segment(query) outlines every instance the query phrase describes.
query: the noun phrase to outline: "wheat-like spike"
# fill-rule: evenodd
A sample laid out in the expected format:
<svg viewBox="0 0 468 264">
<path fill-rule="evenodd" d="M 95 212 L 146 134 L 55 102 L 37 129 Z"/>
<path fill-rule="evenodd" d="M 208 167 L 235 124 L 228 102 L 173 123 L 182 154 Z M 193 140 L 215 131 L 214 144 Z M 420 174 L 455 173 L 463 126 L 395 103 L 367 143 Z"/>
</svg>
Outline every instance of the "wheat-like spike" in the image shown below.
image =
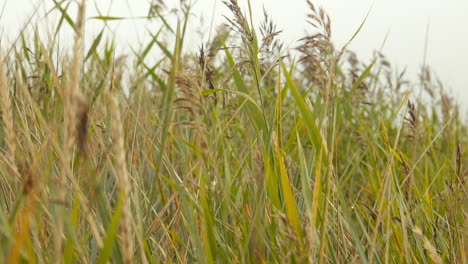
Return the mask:
<svg viewBox="0 0 468 264">
<path fill-rule="evenodd" d="M 63 141 L 62 170 L 58 178 L 56 193 L 58 201 L 61 203 L 65 201 L 66 187 L 66 180 L 67 176 L 72 177 L 72 173 L 70 165 L 73 149 L 76 140 L 75 135 L 78 108 L 85 104 L 84 97 L 79 90 L 80 71 L 82 63 L 82 44 L 84 28 L 86 3 L 85 0 L 79 5 L 78 16 L 75 31 L 75 40 L 73 50 L 73 56 L 70 71 L 70 78 L 67 86 L 64 91 L 64 108 Z M 55 240 L 55 259 L 57 263 L 62 263 L 63 229 L 63 221 L 58 217 L 56 225 Z"/>
<path fill-rule="evenodd" d="M 133 238 L 131 228 L 131 202 L 130 198 L 131 188 L 131 184 L 127 167 L 125 155 L 124 136 L 122 125 L 121 114 L 119 108 L 119 103 L 116 92 L 114 88 L 114 71 L 113 69 L 111 84 L 110 98 L 109 106 L 113 120 L 111 128 L 114 141 L 113 144 L 113 149 L 116 161 L 117 184 L 124 197 L 124 203 L 121 218 L 121 227 L 122 247 L 124 262 L 125 264 L 133 263 Z"/>
<path fill-rule="evenodd" d="M 75 130 L 77 112 L 77 108 L 84 100 L 83 96 L 79 90 L 79 80 L 81 64 L 82 37 L 84 29 L 85 5 L 85 1 L 83 1 L 79 9 L 78 22 L 77 20 L 76 27 L 75 44 L 73 50 L 73 56 L 70 73 L 69 85 L 65 92 L 65 109 L 66 107 L 64 123 L 65 121 L 65 149 L 67 153 L 70 153 L 72 149 L 76 139 L 73 135 Z"/>
<path fill-rule="evenodd" d="M 14 126 L 12 108 L 10 98 L 10 88 L 7 79 L 6 74 L 3 68 L 3 63 L 0 63 L 0 100 L 2 115 L 4 126 L 5 140 L 8 150 L 7 158 L 10 164 L 13 174 L 18 175 L 18 170 L 16 164 L 15 158 L 16 146 L 16 139 L 14 130 Z M 2 56 L 1 51 L 0 53 L 0 59 Z"/>
<path fill-rule="evenodd" d="M 437 249 L 436 249 L 425 235 L 424 235 L 419 227 L 415 227 L 413 230 L 413 231 L 423 242 L 423 246 L 429 256 L 434 263 L 439 264 L 443 263 L 442 259 L 438 253 L 437 254 Z"/>
</svg>

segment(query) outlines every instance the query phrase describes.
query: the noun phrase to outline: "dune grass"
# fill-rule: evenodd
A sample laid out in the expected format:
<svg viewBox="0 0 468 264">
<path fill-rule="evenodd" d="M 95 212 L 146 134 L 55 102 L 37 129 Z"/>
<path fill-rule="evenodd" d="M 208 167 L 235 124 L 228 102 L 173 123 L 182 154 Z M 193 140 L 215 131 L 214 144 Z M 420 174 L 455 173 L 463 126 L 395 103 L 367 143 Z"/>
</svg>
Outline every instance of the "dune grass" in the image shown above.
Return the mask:
<svg viewBox="0 0 468 264">
<path fill-rule="evenodd" d="M 200 51 L 193 52 L 184 47 L 192 6 L 181 0 L 178 23 L 172 24 L 162 1 L 157 1 L 149 13 L 160 25 L 147 44 L 124 56 L 115 52 L 117 44 L 98 34 L 87 51 L 83 49 L 83 33 L 86 27 L 85 3 L 80 3 L 78 17 L 68 13 L 73 2 L 55 1 L 55 10 L 61 17 L 54 36 L 67 24 L 75 29 L 74 48 L 65 56 L 60 56 L 55 40 L 45 43 L 37 33 L 31 39 L 24 36 L 10 49 L 0 47 L 1 158 L 0 163 L 0 262 L 5 263 L 467 263 L 467 166 L 468 126 L 460 117 L 459 108 L 427 67 L 423 67 L 417 83 L 409 82 L 404 73 L 396 72 L 383 55 L 377 52 L 370 64 L 360 61 L 355 54 L 345 48 L 336 48 L 331 41 L 331 21 L 325 11 L 308 1 L 311 34 L 300 40 L 294 50 L 283 47 L 276 27 L 267 14 L 259 28 L 252 24 L 251 12 L 244 13 L 236 0 L 223 3 L 232 11 L 225 25 L 218 27 L 210 43 L 200 43 Z M 105 22 L 121 18 L 101 16 L 94 18 Z M 162 55 L 155 61 L 148 56 L 153 50 Z"/>
</svg>

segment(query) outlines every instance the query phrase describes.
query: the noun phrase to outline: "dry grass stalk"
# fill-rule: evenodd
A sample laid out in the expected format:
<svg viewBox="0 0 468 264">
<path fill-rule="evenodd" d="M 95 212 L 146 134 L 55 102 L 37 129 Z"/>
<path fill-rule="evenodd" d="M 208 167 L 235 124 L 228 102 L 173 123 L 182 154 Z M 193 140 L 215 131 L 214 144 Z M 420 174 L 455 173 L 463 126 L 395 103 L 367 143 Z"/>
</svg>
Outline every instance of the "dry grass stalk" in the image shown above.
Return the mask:
<svg viewBox="0 0 468 264">
<path fill-rule="evenodd" d="M 200 52 L 198 56 L 198 63 L 202 71 L 202 84 L 205 80 L 208 83 L 209 89 L 215 89 L 213 82 L 213 77 L 214 73 L 209 64 L 209 59 L 205 54 L 205 53 L 204 49 L 203 44 L 200 49 Z M 218 101 L 216 93 L 214 93 L 213 96 L 214 102 L 216 106 Z"/>
<path fill-rule="evenodd" d="M 438 253 L 436 249 L 429 240 L 422 232 L 417 226 L 413 231 L 423 242 L 423 246 L 424 248 L 427 252 L 432 261 L 437 264 L 441 264 L 443 263 L 442 259 Z"/>
<path fill-rule="evenodd" d="M 202 90 L 200 82 L 186 75 L 181 73 L 177 73 L 176 78 L 176 83 L 179 88 L 177 98 L 173 101 L 180 103 L 176 107 L 176 109 L 185 109 L 194 114 L 198 114 L 205 111 L 204 107 L 204 103 L 203 96 L 200 95 Z"/>
<path fill-rule="evenodd" d="M 419 119 L 418 109 L 415 104 L 408 100 L 407 107 L 407 111 L 408 117 L 405 117 L 404 120 L 405 124 L 409 127 L 409 132 L 408 136 L 409 140 L 413 142 L 413 144 L 418 144 L 422 136 L 422 131 Z M 414 187 L 415 177 L 414 172 L 411 170 L 409 165 L 400 154 L 402 162 L 403 168 L 403 172 L 405 176 L 408 180 L 405 186 L 405 196 L 408 201 L 411 201 L 413 197 L 412 191 Z M 413 153 L 412 159 L 416 159 L 416 152 Z M 408 204 L 411 206 L 411 203 Z"/>
<path fill-rule="evenodd" d="M 124 143 L 124 131 L 123 133 L 121 114 L 119 108 L 119 102 L 114 89 L 114 73 L 113 71 L 112 76 L 109 106 L 113 120 L 111 128 L 114 141 L 113 144 L 113 149 L 116 161 L 117 183 L 121 193 L 124 195 L 124 203 L 121 218 L 121 227 L 122 247 L 124 263 L 133 263 L 133 238 L 131 228 L 132 219 L 131 218 L 131 202 L 130 198 L 131 188 L 131 182 L 129 178 L 129 173 L 127 169 L 126 158 Z"/>
<path fill-rule="evenodd" d="M 408 137 L 413 141 L 417 141 L 420 132 L 419 131 L 419 120 L 417 110 L 415 105 L 408 100 L 408 114 L 409 116 L 405 118 L 406 123 L 410 129 L 411 133 Z"/>
<path fill-rule="evenodd" d="M 177 97 L 174 101 L 175 105 L 175 110 L 182 110 L 190 113 L 190 116 L 185 117 L 188 121 L 173 122 L 172 127 L 182 127 L 194 129 L 194 133 L 192 137 L 193 142 L 201 149 L 204 155 L 209 155 L 205 153 L 207 141 L 205 136 L 206 132 L 206 128 L 205 123 L 199 121 L 199 116 L 204 114 L 206 111 L 204 98 L 201 94 L 202 90 L 201 83 L 202 80 L 196 78 L 192 78 L 182 73 L 178 72 L 176 75 L 176 83 L 178 87 L 177 92 Z M 217 103 L 216 96 L 214 96 L 215 104 Z M 199 61 L 199 63 L 205 63 L 205 61 Z M 210 83 L 210 89 L 214 89 Z M 198 60 L 203 60 L 199 56 Z M 205 56 L 202 53 L 201 56 Z M 203 64 L 199 66 L 202 67 Z"/>
<path fill-rule="evenodd" d="M 12 108 L 10 98 L 10 88 L 8 83 L 6 74 L 3 68 L 3 63 L 0 63 L 0 100 L 2 116 L 4 126 L 5 142 L 7 146 L 8 150 L 7 159 L 12 170 L 13 174 L 19 176 L 17 167 L 15 159 L 16 145 L 16 139 L 15 135 Z M 2 55 L 0 51 L 0 59 Z"/>
<path fill-rule="evenodd" d="M 81 126 L 86 121 L 87 123 L 87 118 L 82 117 L 87 115 L 87 104 L 84 97 L 79 89 L 80 71 L 82 63 L 82 56 L 83 38 L 85 18 L 85 12 L 86 6 L 84 0 L 79 6 L 78 15 L 78 19 L 75 30 L 75 40 L 73 50 L 73 58 L 71 63 L 70 78 L 67 86 L 64 91 L 64 106 L 63 143 L 62 166 L 62 171 L 58 178 L 57 187 L 57 200 L 61 203 L 65 202 L 66 186 L 66 176 L 73 177 L 70 165 L 73 150 L 76 139 L 76 134 L 78 119 Z M 57 263 L 62 262 L 63 228 L 63 220 L 57 219 L 57 226 L 55 234 L 55 250 Z M 84 134 L 85 129 L 79 129 L 79 134 Z M 84 138 L 80 135 L 79 138 Z"/>
<path fill-rule="evenodd" d="M 456 164 L 456 175 L 459 182 L 463 187 L 464 185 L 464 174 L 463 157 L 462 159 L 463 153 L 463 148 L 461 143 L 458 143 L 457 145 Z"/>
<path fill-rule="evenodd" d="M 64 135 L 66 153 L 71 153 L 76 140 L 77 139 L 75 133 L 78 123 L 82 124 L 87 118 L 82 116 L 87 114 L 87 104 L 84 96 L 79 89 L 80 70 L 82 65 L 81 59 L 82 57 L 82 37 L 84 30 L 85 6 L 85 1 L 80 6 L 77 25 L 76 26 L 76 30 L 75 43 L 73 53 L 73 58 L 71 66 L 69 85 L 64 94 L 65 106 L 65 137 Z M 83 138 L 82 132 L 80 127 L 78 137 L 79 139 Z"/>
</svg>

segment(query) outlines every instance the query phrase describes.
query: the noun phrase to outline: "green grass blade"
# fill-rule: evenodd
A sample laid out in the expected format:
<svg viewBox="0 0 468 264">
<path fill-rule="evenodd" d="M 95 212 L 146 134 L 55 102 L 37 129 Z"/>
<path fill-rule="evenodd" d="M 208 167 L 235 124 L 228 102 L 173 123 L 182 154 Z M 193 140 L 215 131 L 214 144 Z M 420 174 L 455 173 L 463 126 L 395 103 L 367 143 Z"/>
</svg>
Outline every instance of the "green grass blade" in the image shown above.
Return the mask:
<svg viewBox="0 0 468 264">
<path fill-rule="evenodd" d="M 111 221 L 106 231 L 106 235 L 104 241 L 103 247 L 98 258 L 96 263 L 101 264 L 107 264 L 110 259 L 114 246 L 117 241 L 117 235 L 120 223 L 122 211 L 125 199 L 125 194 L 122 192 L 120 195 L 119 199 L 111 219 Z"/>
<path fill-rule="evenodd" d="M 84 61 L 87 61 L 89 57 L 91 57 L 92 54 L 97 54 L 96 48 L 97 48 L 102 38 L 102 37 L 104 30 L 103 28 L 101 31 L 96 38 L 95 38 L 88 51 Z"/>
<path fill-rule="evenodd" d="M 314 145 L 318 151 L 323 151 L 323 158 L 326 166 L 330 165 L 327 152 L 327 148 L 325 146 L 323 141 L 322 136 L 314 118 L 308 108 L 305 102 L 304 98 L 300 93 L 298 89 L 293 81 L 291 76 L 284 63 L 281 62 L 288 86 L 297 104 L 306 124 L 308 130 L 309 138 Z"/>
<path fill-rule="evenodd" d="M 276 146 L 276 151 L 280 177 L 281 181 L 281 187 L 286 210 L 286 215 L 297 236 L 302 240 L 303 236 L 302 226 L 299 215 L 298 210 L 297 204 L 291 187 L 292 186 L 286 171 L 286 168 L 283 160 L 283 156 L 278 142 L 274 145 Z"/>
<path fill-rule="evenodd" d="M 248 114 L 253 124 L 257 131 L 263 130 L 266 134 L 267 131 L 265 122 L 261 112 L 256 108 L 252 102 L 247 102 L 246 104 Z M 252 91 L 249 91 L 245 82 L 238 70 L 234 69 L 233 77 L 235 85 L 240 92 L 250 95 Z M 235 63 L 233 58 L 226 45 L 224 50 L 229 63 L 231 67 L 235 67 Z M 225 41 L 221 39 L 221 43 L 222 42 Z"/>
<path fill-rule="evenodd" d="M 62 17 L 59 22 L 59 25 L 57 26 L 56 33 L 60 30 L 62 24 L 63 18 L 74 30 L 75 28 L 75 24 L 72 18 L 68 15 L 67 11 L 70 4 L 69 2 L 65 8 L 63 8 L 60 4 L 64 2 L 59 3 L 55 0 L 53 0 L 55 4 L 55 8 L 59 10 L 61 12 L 62 16 Z"/>
</svg>

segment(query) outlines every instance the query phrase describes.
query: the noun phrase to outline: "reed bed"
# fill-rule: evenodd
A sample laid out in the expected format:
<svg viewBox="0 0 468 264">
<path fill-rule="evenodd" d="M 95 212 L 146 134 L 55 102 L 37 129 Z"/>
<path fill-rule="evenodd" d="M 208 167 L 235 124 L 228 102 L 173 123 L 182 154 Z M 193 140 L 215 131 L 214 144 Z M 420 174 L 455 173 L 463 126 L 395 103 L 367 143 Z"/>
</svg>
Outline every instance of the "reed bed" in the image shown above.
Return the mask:
<svg viewBox="0 0 468 264">
<path fill-rule="evenodd" d="M 50 42 L 46 42 L 37 34 L 30 38 L 22 34 L 12 48 L 0 47 L 0 100 L 1 104 L 0 143 L 0 262 L 7 263 L 467 263 L 467 165 L 468 127 L 460 115 L 460 108 L 427 66 L 422 68 L 417 82 L 411 82 L 404 72 L 398 72 L 379 51 L 370 62 L 362 61 L 346 47 L 336 47 L 332 41 L 332 20 L 323 9 L 308 1 L 309 34 L 298 41 L 296 47 L 284 48 L 280 32 L 266 10 L 263 23 L 258 27 L 252 24 L 252 12 L 242 10 L 237 0 L 223 2 L 231 11 L 224 25 L 219 26 L 208 43 L 199 42 L 200 49 L 194 52 L 185 47 L 188 24 L 192 18 L 190 2 L 181 0 L 178 11 L 169 10 L 163 1 L 156 1 L 147 14 L 160 25 L 143 46 L 134 48 L 131 54 L 116 54 L 117 43 L 104 37 L 107 27 L 96 36 L 87 50 L 83 49 L 83 36 L 86 26 L 86 2 L 78 2 L 78 16 L 70 15 L 69 8 L 76 2 L 56 1 L 53 11 L 62 17 Z M 67 54 L 59 51 L 56 37 L 66 23 L 75 30 L 74 47 Z M 109 15 L 92 18 L 108 23 L 118 18 Z M 358 37 L 365 20 L 352 38 Z M 155 61 L 151 54 L 160 54 Z"/>
</svg>

